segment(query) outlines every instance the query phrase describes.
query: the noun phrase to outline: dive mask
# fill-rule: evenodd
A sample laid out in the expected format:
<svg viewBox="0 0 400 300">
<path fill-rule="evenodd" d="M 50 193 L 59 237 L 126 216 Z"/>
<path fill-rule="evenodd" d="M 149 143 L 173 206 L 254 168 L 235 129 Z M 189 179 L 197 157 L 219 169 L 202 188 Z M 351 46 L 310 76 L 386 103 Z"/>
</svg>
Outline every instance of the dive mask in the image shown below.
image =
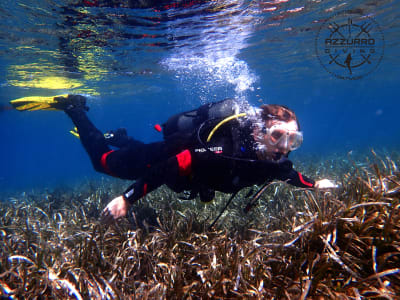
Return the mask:
<svg viewBox="0 0 400 300">
<path fill-rule="evenodd" d="M 295 150 L 300 147 L 303 141 L 303 134 L 301 131 L 293 130 L 288 130 L 286 126 L 282 124 L 276 124 L 269 128 L 263 127 L 262 132 L 265 134 L 264 139 L 267 143 L 273 146 L 277 146 L 277 145 L 285 147 L 289 151 Z"/>
</svg>

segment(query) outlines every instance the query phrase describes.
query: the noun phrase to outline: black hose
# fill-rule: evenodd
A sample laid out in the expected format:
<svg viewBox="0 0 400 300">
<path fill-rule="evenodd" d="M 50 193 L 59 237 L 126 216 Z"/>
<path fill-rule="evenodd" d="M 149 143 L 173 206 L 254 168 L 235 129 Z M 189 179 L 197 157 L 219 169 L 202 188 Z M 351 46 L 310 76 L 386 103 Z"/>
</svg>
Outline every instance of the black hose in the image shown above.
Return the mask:
<svg viewBox="0 0 400 300">
<path fill-rule="evenodd" d="M 238 191 L 237 191 L 233 193 L 224 207 L 220 213 L 217 217 L 209 227 L 208 229 L 211 230 L 212 228 L 218 220 L 222 215 L 229 205 L 235 196 L 237 195 Z"/>
</svg>

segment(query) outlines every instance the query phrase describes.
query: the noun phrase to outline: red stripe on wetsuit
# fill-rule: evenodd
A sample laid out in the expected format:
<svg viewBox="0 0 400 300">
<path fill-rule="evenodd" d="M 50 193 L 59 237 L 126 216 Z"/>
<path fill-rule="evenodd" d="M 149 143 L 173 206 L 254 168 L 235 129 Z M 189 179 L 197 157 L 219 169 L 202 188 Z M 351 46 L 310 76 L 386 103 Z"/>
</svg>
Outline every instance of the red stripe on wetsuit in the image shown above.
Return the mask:
<svg viewBox="0 0 400 300">
<path fill-rule="evenodd" d="M 300 182 L 306 186 L 311 187 L 315 186 L 312 184 L 314 183 L 312 183 L 305 181 L 301 173 L 299 172 L 297 172 L 299 177 Z"/>
<path fill-rule="evenodd" d="M 179 175 L 182 176 L 186 176 L 190 175 L 192 170 L 191 169 L 192 162 L 192 158 L 189 150 L 184 150 L 184 151 L 176 155 L 177 163 L 178 161 Z"/>
<path fill-rule="evenodd" d="M 147 194 L 148 187 L 147 183 L 144 183 L 143 190 L 142 198 L 143 197 Z"/>
<path fill-rule="evenodd" d="M 101 165 L 107 174 L 111 175 L 112 176 L 116 177 L 111 171 L 108 166 L 106 160 L 109 154 L 110 154 L 115 151 L 113 150 L 111 150 L 103 154 L 100 161 Z"/>
</svg>

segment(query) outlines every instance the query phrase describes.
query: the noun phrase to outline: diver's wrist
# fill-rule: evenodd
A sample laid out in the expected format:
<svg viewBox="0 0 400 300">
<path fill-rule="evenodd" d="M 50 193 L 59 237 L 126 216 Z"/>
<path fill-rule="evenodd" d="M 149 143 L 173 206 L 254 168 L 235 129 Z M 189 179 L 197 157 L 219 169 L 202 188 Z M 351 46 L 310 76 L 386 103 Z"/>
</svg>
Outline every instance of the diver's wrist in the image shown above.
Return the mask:
<svg viewBox="0 0 400 300">
<path fill-rule="evenodd" d="M 122 197 L 127 203 L 132 204 L 134 201 L 134 189 L 132 186 L 128 188 L 122 195 Z"/>
</svg>

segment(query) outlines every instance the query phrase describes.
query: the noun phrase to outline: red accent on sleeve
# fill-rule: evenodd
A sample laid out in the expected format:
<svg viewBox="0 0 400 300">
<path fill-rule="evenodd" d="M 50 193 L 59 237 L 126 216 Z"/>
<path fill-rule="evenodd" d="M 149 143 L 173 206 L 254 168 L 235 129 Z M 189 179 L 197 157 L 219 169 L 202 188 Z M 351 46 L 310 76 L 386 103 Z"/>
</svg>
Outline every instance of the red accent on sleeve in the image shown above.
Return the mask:
<svg viewBox="0 0 400 300">
<path fill-rule="evenodd" d="M 156 131 L 157 130 L 159 132 L 163 131 L 162 130 L 161 126 L 158 124 L 157 123 L 154 127 Z"/>
<path fill-rule="evenodd" d="M 143 187 L 143 193 L 142 197 L 144 197 L 147 193 L 148 187 L 147 183 L 145 183 Z"/>
<path fill-rule="evenodd" d="M 84 0 L 84 2 L 83 0 L 84 4 L 91 7 L 98 6 L 97 0 L 93 0 L 89 1 L 90 0 Z"/>
<path fill-rule="evenodd" d="M 106 172 L 107 173 L 113 176 L 114 176 L 110 170 L 107 164 L 106 160 L 109 154 L 110 154 L 115 151 L 113 150 L 111 150 L 107 152 L 102 155 L 101 160 L 101 165 Z"/>
<path fill-rule="evenodd" d="M 179 169 L 179 175 L 182 176 L 187 176 L 191 174 L 191 170 L 192 160 L 191 155 L 189 150 L 184 150 L 184 151 L 176 155 L 177 160 Z"/>
<path fill-rule="evenodd" d="M 301 173 L 299 172 L 297 172 L 301 183 L 309 187 L 313 187 L 313 184 L 309 182 L 305 181 Z"/>
</svg>

